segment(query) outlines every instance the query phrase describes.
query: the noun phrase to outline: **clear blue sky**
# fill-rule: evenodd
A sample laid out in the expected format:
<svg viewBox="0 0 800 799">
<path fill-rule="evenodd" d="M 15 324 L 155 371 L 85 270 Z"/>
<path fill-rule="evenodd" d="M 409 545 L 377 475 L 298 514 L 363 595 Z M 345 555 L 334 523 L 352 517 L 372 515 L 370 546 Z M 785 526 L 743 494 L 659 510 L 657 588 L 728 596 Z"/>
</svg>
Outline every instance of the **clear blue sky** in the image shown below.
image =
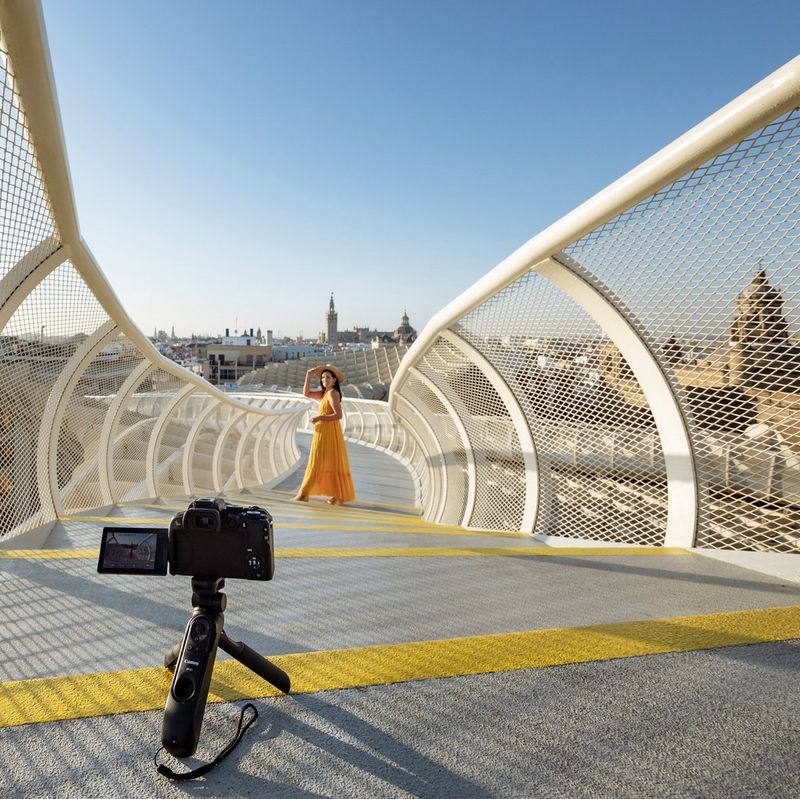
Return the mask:
<svg viewBox="0 0 800 799">
<path fill-rule="evenodd" d="M 800 1 L 680 0 L 523 2 L 451 0 L 280 0 L 129 0 L 42 0 L 82 234 L 132 317 L 147 334 L 174 326 L 179 335 L 253 326 L 285 335 L 314 335 L 323 328 L 330 292 L 335 292 L 340 330 L 358 324 L 392 330 L 406 307 L 413 325 L 420 330 L 432 315 L 535 234 L 800 52 Z"/>
</svg>

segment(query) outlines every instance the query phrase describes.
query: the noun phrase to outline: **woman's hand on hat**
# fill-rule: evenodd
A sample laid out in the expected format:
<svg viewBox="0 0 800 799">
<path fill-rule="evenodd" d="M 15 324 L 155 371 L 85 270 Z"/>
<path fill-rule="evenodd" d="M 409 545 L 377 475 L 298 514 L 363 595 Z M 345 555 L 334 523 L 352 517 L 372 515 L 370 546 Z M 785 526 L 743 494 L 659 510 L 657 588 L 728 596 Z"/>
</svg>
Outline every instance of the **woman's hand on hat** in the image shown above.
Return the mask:
<svg viewBox="0 0 800 799">
<path fill-rule="evenodd" d="M 318 367 L 313 367 L 308 369 L 306 374 L 308 375 L 312 375 L 316 374 L 317 368 Z"/>
</svg>

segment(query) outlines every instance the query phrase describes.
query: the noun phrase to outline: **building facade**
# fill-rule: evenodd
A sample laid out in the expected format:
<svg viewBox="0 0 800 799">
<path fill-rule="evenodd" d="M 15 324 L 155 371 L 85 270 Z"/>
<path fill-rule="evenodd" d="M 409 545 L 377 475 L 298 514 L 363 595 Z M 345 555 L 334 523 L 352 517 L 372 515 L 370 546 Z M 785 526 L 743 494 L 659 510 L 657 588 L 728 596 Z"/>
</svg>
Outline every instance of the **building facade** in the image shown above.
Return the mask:
<svg viewBox="0 0 800 799">
<path fill-rule="evenodd" d="M 223 385 L 237 382 L 241 376 L 263 366 L 272 359 L 272 347 L 267 345 L 263 338 L 255 336 L 250 328 L 249 335 L 229 336 L 227 329 L 221 343 L 207 344 L 207 359 L 203 367 L 203 377 L 215 385 Z"/>
</svg>

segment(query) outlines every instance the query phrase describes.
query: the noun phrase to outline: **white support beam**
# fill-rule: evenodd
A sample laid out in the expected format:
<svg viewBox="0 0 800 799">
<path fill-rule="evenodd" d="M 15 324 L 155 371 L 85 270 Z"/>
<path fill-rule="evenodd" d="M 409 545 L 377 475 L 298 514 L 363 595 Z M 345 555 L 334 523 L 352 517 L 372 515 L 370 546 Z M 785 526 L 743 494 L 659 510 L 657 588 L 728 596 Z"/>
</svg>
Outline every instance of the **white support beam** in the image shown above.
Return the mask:
<svg viewBox="0 0 800 799">
<path fill-rule="evenodd" d="M 253 444 L 252 450 L 253 464 L 257 485 L 263 485 L 266 481 L 263 476 L 260 460 L 260 456 L 262 443 L 268 432 L 271 424 L 268 420 L 264 419 Z"/>
<path fill-rule="evenodd" d="M 70 258 L 70 246 L 62 246 L 47 257 L 42 254 L 52 249 L 57 243 L 54 237 L 50 237 L 34 248 L 16 263 L 0 281 L 0 332 L 2 332 L 19 307 L 45 278 L 59 266 Z"/>
<path fill-rule="evenodd" d="M 595 279 L 590 283 L 580 266 L 561 253 L 558 261 L 551 257 L 535 265 L 534 270 L 550 281 L 584 309 L 616 346 L 633 372 L 646 398 L 658 431 L 666 467 L 667 489 L 667 518 L 664 545 L 674 547 L 690 547 L 694 544 L 698 507 L 697 476 L 693 449 L 682 411 L 675 395 L 655 356 L 638 332 L 635 320 L 612 300 L 610 292 L 602 289 Z"/>
<path fill-rule="evenodd" d="M 234 462 L 235 478 L 238 490 L 246 487 L 246 482 L 244 478 L 242 466 L 245 456 L 245 448 L 250 437 L 256 430 L 260 424 L 264 423 L 265 419 L 256 416 L 250 422 L 241 437 L 237 447 Z M 254 448 L 250 447 L 250 457 L 254 452 Z"/>
<path fill-rule="evenodd" d="M 379 446 L 382 437 L 381 432 L 381 425 L 380 420 L 378 414 L 371 405 L 370 408 L 370 413 L 374 416 L 375 420 L 375 435 L 374 440 L 370 443 L 375 446 Z"/>
<path fill-rule="evenodd" d="M 64 366 L 51 390 L 41 419 L 36 456 L 37 483 L 42 510 L 47 509 L 59 517 L 65 514 L 58 484 L 57 473 L 58 438 L 66 409 L 75 387 L 98 353 L 120 334 L 116 324 L 113 320 L 108 320 L 85 339 Z"/>
<path fill-rule="evenodd" d="M 155 497 L 159 496 L 159 490 L 157 484 L 157 467 L 158 453 L 167 423 L 181 403 L 188 399 L 197 389 L 194 385 L 189 384 L 181 388 L 171 400 L 167 402 L 156 420 L 151 432 L 145 462 L 145 472 L 148 496 Z"/>
<path fill-rule="evenodd" d="M 432 392 L 447 411 L 449 416 L 459 435 L 462 447 L 465 453 L 467 464 L 467 481 L 465 501 L 460 519 L 456 523 L 467 526 L 474 510 L 477 488 L 477 473 L 473 447 L 467 431 L 459 414 L 449 399 L 432 380 L 417 368 L 411 369 L 411 374 Z M 444 450 L 440 444 L 440 449 Z"/>
<path fill-rule="evenodd" d="M 274 479 L 274 475 L 281 474 L 287 471 L 293 464 L 293 460 L 290 456 L 286 444 L 292 435 L 292 431 L 296 428 L 297 422 L 296 418 L 292 416 L 287 416 L 286 420 L 278 422 L 272 450 L 273 456 L 277 453 L 282 460 L 279 466 L 276 457 L 273 457 L 273 462 L 275 466 L 275 471 L 272 479 Z"/>
<path fill-rule="evenodd" d="M 421 435 L 417 431 L 418 427 L 424 430 L 432 444 L 439 446 L 439 441 L 429 423 L 419 411 L 405 397 L 400 397 L 395 412 L 404 422 L 407 429 L 421 450 L 430 470 L 431 478 L 430 495 L 428 501 L 427 518 L 438 523 L 441 519 L 445 509 L 448 486 L 448 478 L 444 454 L 440 448 L 438 454 L 440 461 L 438 466 L 434 462 L 434 458 Z"/>
<path fill-rule="evenodd" d="M 227 441 L 228 437 L 236 425 L 245 415 L 246 411 L 238 411 L 231 414 L 231 417 L 223 428 L 217 440 L 214 450 L 212 461 L 212 479 L 215 492 L 220 493 L 224 490 L 226 480 L 223 480 L 222 473 L 222 457 Z"/>
<path fill-rule="evenodd" d="M 119 417 L 125 408 L 130 397 L 142 382 L 155 368 L 149 361 L 143 360 L 130 374 L 118 391 L 111 403 L 105 417 L 98 445 L 98 479 L 104 505 L 112 505 L 117 499 L 114 495 L 112 462 L 115 443 L 114 439 Z"/>
<path fill-rule="evenodd" d="M 484 374 L 506 407 L 517 435 L 525 471 L 525 500 L 521 526 L 521 531 L 534 533 L 539 508 L 542 482 L 550 478 L 541 470 L 533 435 L 524 412 L 515 395 L 504 379 L 484 355 L 463 338 L 450 330 L 442 330 L 439 336 L 457 349 Z"/>
<path fill-rule="evenodd" d="M 222 407 L 222 403 L 215 397 L 212 397 L 208 407 L 199 413 L 187 437 L 187 441 L 184 447 L 184 454 L 182 464 L 182 476 L 184 491 L 187 496 L 192 496 L 196 494 L 193 483 L 191 473 L 192 461 L 198 438 L 201 430 L 212 413 Z"/>
</svg>

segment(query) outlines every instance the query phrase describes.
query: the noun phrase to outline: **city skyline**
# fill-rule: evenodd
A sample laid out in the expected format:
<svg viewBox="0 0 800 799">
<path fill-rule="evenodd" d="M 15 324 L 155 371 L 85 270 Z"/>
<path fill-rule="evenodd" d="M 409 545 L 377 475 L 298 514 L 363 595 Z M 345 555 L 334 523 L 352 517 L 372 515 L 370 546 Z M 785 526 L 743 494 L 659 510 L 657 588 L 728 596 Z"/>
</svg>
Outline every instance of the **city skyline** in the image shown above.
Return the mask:
<svg viewBox="0 0 800 799">
<path fill-rule="evenodd" d="M 125 308 L 144 333 L 173 324 L 180 330 L 229 328 L 235 319 L 290 336 L 313 336 L 325 328 L 318 308 L 335 284 L 340 319 L 363 321 L 367 308 L 376 327 L 394 326 L 398 307 L 411 306 L 417 329 L 522 243 L 794 56 L 800 6 L 777 0 L 766 10 L 744 3 L 566 3 L 558 8 L 523 2 L 386 6 L 359 2 L 283 4 L 243 2 L 223 7 L 213 3 L 107 4 L 94 0 L 42 0 L 81 231 Z M 564 31 L 572 46 L 565 54 Z"/>
<path fill-rule="evenodd" d="M 187 334 L 183 331 L 177 331 L 172 323 L 166 326 L 157 324 L 153 326 L 154 334 L 151 338 L 156 338 L 158 334 L 163 333 L 177 339 L 188 339 L 194 336 L 198 338 L 205 337 L 216 337 L 232 335 L 248 335 L 248 331 L 252 329 L 255 333 L 260 329 L 264 337 L 269 330 L 275 339 L 288 338 L 294 339 L 302 336 L 307 339 L 315 339 L 326 332 L 324 325 L 320 325 L 319 329 L 313 333 L 301 330 L 296 332 L 272 328 L 263 324 L 243 324 L 240 328 L 238 324 L 239 320 L 234 318 L 234 325 L 225 325 L 220 331 L 212 333 L 205 331 L 201 333 L 196 330 L 192 330 Z M 365 330 L 385 332 L 391 331 L 397 328 L 397 324 L 387 326 L 353 323 L 337 328 L 341 331 Z M 400 322 L 408 315 L 406 307 L 398 318 Z M 331 292 L 331 298 L 336 293 Z"/>
</svg>

